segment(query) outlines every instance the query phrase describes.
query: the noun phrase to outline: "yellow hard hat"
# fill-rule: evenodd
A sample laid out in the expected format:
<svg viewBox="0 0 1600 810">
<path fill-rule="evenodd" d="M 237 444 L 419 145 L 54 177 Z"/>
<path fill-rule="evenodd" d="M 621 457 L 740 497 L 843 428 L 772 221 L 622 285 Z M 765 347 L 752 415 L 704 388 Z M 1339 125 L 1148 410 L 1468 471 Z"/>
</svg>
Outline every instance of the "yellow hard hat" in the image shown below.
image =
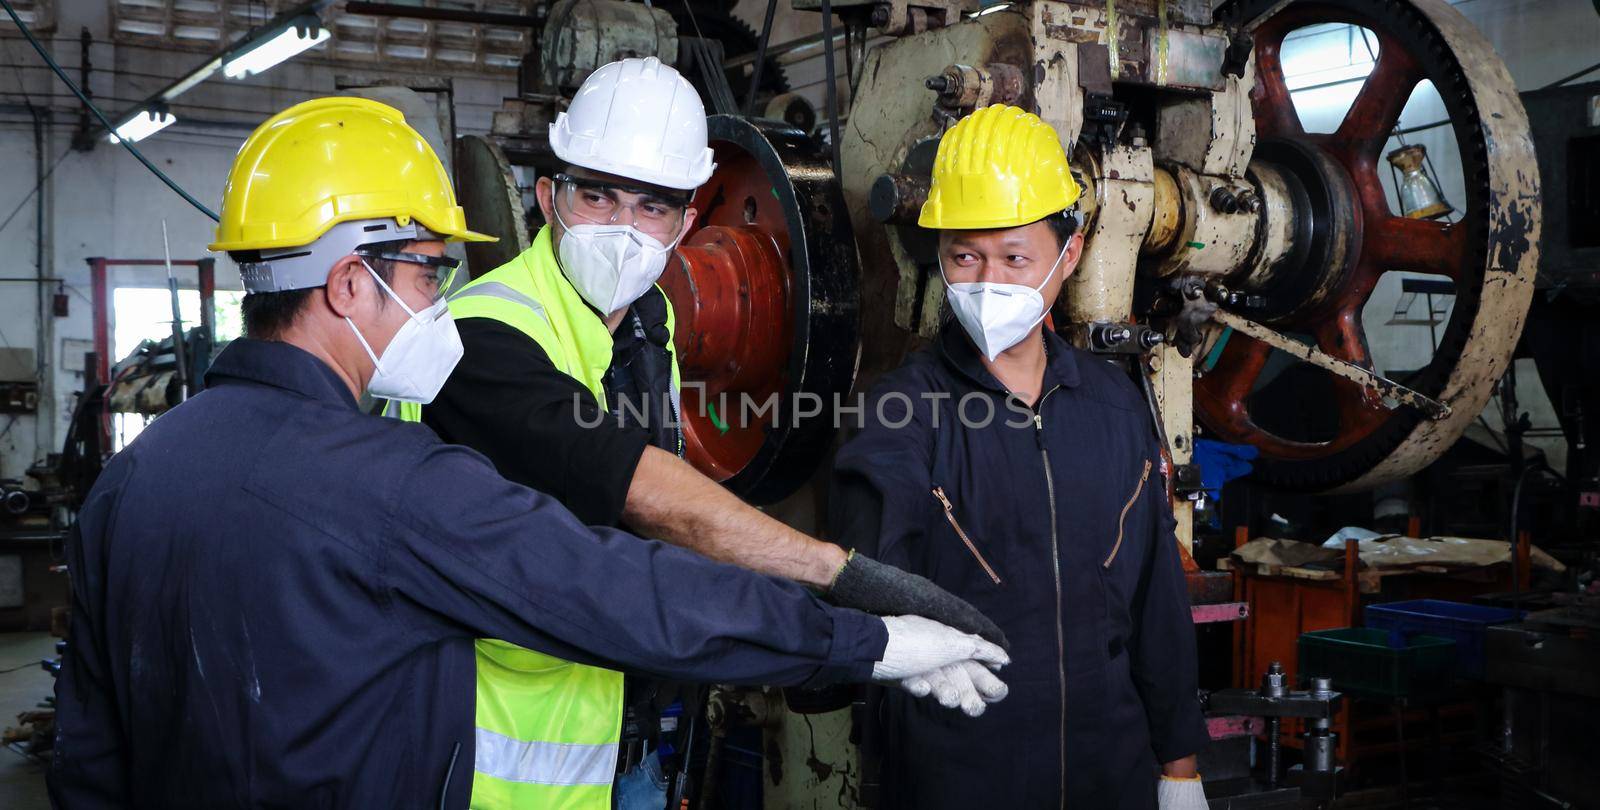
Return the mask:
<svg viewBox="0 0 1600 810">
<path fill-rule="evenodd" d="M 938 229 L 991 229 L 1026 225 L 1071 207 L 1081 193 L 1056 132 L 1040 118 L 1017 107 L 997 104 L 977 111 L 958 121 L 940 140 L 933 168 L 931 187 L 918 219 L 919 226 Z"/>
<path fill-rule="evenodd" d="M 414 220 L 430 231 L 451 241 L 496 241 L 496 237 L 469 231 L 449 178 L 435 152 L 397 109 L 373 100 L 351 97 L 330 97 L 303 102 L 278 113 L 255 130 L 242 145 L 227 177 L 213 251 L 259 250 L 310 245 L 340 222 L 392 218 L 404 227 Z"/>
</svg>

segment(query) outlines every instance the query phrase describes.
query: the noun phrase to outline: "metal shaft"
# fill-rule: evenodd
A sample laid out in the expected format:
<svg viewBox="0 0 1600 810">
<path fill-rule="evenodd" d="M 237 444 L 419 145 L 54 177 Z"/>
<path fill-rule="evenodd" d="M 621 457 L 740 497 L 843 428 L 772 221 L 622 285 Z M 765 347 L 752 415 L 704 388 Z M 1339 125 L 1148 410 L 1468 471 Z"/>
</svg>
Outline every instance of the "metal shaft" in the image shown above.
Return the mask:
<svg viewBox="0 0 1600 810">
<path fill-rule="evenodd" d="M 1280 780 L 1281 762 L 1281 718 L 1274 716 L 1267 718 L 1267 753 L 1266 772 L 1267 786 L 1269 790 L 1277 788 Z"/>
<path fill-rule="evenodd" d="M 171 258 L 166 222 L 162 220 L 162 229 L 166 271 L 171 301 L 172 319 L 172 330 L 174 347 L 175 373 L 179 383 L 181 400 L 186 400 L 191 393 L 188 378 L 188 372 L 184 342 L 179 293 Z"/>
<path fill-rule="evenodd" d="M 1373 390 L 1384 396 L 1392 397 L 1402 404 L 1417 408 L 1432 419 L 1438 420 L 1450 416 L 1450 406 L 1382 376 L 1369 369 L 1334 356 L 1230 312 L 1218 309 L 1212 316 L 1212 320 L 1258 340 L 1308 363 Z"/>
</svg>

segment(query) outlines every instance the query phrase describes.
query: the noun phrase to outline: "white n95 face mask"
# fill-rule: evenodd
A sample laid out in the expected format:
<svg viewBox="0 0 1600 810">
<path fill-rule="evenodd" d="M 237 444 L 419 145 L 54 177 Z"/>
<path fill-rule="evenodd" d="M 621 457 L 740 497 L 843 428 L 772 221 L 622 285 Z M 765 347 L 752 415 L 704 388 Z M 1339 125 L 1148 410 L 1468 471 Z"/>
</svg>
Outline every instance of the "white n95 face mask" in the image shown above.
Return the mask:
<svg viewBox="0 0 1600 810">
<path fill-rule="evenodd" d="M 1065 255 L 1070 240 L 1063 247 L 1050 271 L 1037 287 L 999 282 L 975 282 L 951 283 L 945 275 L 941 255 L 939 261 L 941 276 L 945 280 L 947 300 L 956 317 L 982 354 L 991 361 L 1026 337 L 1043 319 L 1046 313 L 1046 304 L 1040 290 L 1048 284 Z"/>
<path fill-rule="evenodd" d="M 557 248 L 561 269 L 582 298 L 604 315 L 609 315 L 626 307 L 643 295 L 658 280 L 677 241 L 668 245 L 630 225 L 581 223 L 570 226 L 564 223 L 558 209 L 555 216 L 565 230 Z"/>
<path fill-rule="evenodd" d="M 464 349 L 446 301 L 443 297 L 421 312 L 413 312 L 363 258 L 363 265 L 391 299 L 407 312 L 409 317 L 386 347 L 381 357 L 376 354 L 349 317 L 345 318 L 375 365 L 375 371 L 366 389 L 374 397 L 428 405 L 434 399 L 463 355 Z"/>
</svg>

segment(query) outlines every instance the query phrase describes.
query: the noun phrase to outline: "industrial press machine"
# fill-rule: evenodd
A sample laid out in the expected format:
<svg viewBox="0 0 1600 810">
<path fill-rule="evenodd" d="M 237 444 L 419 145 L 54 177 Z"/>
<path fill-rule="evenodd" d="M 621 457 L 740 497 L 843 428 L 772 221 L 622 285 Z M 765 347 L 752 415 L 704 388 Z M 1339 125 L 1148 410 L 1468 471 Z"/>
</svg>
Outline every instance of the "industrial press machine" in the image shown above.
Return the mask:
<svg viewBox="0 0 1600 810">
<path fill-rule="evenodd" d="M 823 115 L 818 137 L 799 128 L 793 98 L 779 95 L 754 114 L 726 84 L 719 48 L 675 31 L 664 9 L 604 0 L 563 0 L 550 13 L 538 50 L 523 67 L 524 92 L 497 116 L 495 133 L 457 142 L 456 173 L 470 222 L 503 238 L 499 246 L 473 246 L 471 270 L 484 273 L 526 246 L 537 217 L 523 191 L 553 160 L 542 137 L 562 98 L 597 66 L 618 57 L 655 53 L 707 80 L 717 172 L 694 200 L 701 214 L 661 282 L 676 308 L 688 459 L 737 493 L 806 530 L 818 531 L 835 403 L 867 386 L 938 329 L 945 301 L 931 235 L 914 226 L 940 135 L 965 113 L 1005 102 L 1035 111 L 1057 130 L 1084 182 L 1085 248 L 1082 261 L 1052 313 L 1052 325 L 1085 349 L 1117 359 L 1144 385 L 1170 464 L 1181 544 L 1191 541 L 1195 434 L 1258 447 L 1257 479 L 1280 488 L 1352 492 L 1410 476 L 1440 455 L 1482 411 L 1511 356 L 1532 296 L 1541 224 L 1539 177 L 1526 113 L 1505 66 L 1477 30 L 1444 0 L 1035 0 L 980 8 L 976 0 L 834 0 L 846 43 L 839 78 L 850 86 L 849 109 Z M 713 698 L 718 714 L 770 725 L 768 807 L 811 806 L 807 795 L 857 803 L 863 786 L 842 713 L 786 722 L 774 695 Z M 1334 131 L 1308 132 L 1294 106 L 1279 54 L 1292 32 L 1329 24 L 1357 25 L 1375 38 L 1372 70 Z M 1455 302 L 1427 365 L 1393 380 L 1374 370 L 1361 313 L 1382 277 L 1397 271 L 1448 278 Z M 1438 92 L 1458 154 L 1434 156 L 1392 139 L 1407 99 L 1425 82 Z M 1314 413 L 1285 419 L 1258 396 L 1282 361 L 1275 352 L 1324 371 Z M 1450 204 L 1406 191 L 1430 159 L 1460 161 L 1463 193 Z M 777 395 L 778 410 L 740 421 L 742 397 L 760 404 Z M 820 0 L 794 0 L 795 8 L 823 11 Z"/>
</svg>

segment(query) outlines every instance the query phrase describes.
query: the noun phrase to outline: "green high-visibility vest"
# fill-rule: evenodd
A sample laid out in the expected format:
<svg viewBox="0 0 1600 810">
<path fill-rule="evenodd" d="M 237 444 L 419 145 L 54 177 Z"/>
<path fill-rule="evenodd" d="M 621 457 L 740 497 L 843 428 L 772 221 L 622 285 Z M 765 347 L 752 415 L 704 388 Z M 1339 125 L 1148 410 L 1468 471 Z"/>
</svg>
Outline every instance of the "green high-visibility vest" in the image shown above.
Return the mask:
<svg viewBox="0 0 1600 810">
<path fill-rule="evenodd" d="M 498 640 L 481 639 L 476 642 L 476 748 L 471 805 L 475 810 L 535 808 L 542 810 L 609 810 L 619 746 L 623 711 L 623 674 L 610 670 L 571 662 Z M 598 315 L 583 300 L 557 266 L 548 225 L 540 230 L 530 248 L 508 263 L 476 279 L 451 296 L 449 306 L 453 318 L 489 318 L 512 326 L 536 341 L 558 369 L 582 383 L 605 409 L 603 378 L 612 360 L 612 335 Z M 420 405 L 391 402 L 384 412 L 412 422 L 421 420 Z M 673 394 L 681 386 L 675 352 L 669 339 Z M 666 321 L 670 336 L 675 324 L 669 302 Z"/>
</svg>

